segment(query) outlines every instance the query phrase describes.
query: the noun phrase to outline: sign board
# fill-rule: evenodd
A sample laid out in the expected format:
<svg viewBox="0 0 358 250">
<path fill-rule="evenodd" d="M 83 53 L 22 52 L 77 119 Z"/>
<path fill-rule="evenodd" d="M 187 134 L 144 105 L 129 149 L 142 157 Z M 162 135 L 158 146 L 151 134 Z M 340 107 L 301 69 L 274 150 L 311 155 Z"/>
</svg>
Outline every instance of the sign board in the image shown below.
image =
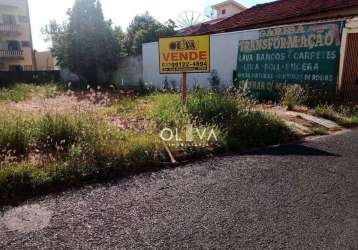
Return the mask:
<svg viewBox="0 0 358 250">
<path fill-rule="evenodd" d="M 302 25 L 295 25 L 258 30 L 257 39 L 253 40 L 243 40 L 239 42 L 238 58 L 237 63 L 237 79 L 239 84 L 245 84 L 252 89 L 271 89 L 290 84 L 317 85 L 323 84 L 333 86 L 336 84 L 342 32 L 344 25 L 344 21 L 336 21 L 338 22 L 321 23 Z"/>
<path fill-rule="evenodd" d="M 210 39 L 209 35 L 205 35 L 201 36 L 192 36 L 176 37 L 160 38 L 159 42 L 160 74 L 195 73 L 199 73 L 210 72 Z"/>
</svg>

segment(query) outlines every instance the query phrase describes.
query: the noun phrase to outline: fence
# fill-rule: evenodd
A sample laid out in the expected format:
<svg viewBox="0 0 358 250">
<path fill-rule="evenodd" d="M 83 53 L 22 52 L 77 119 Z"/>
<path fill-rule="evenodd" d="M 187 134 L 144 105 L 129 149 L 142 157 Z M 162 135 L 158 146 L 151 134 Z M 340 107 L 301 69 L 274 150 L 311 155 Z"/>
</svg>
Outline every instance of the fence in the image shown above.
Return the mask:
<svg viewBox="0 0 358 250">
<path fill-rule="evenodd" d="M 0 70 L 0 86 L 10 85 L 14 83 L 36 83 L 38 84 L 50 82 L 59 82 L 61 79 L 60 75 L 60 71 L 27 71 L 1 72 Z"/>
</svg>

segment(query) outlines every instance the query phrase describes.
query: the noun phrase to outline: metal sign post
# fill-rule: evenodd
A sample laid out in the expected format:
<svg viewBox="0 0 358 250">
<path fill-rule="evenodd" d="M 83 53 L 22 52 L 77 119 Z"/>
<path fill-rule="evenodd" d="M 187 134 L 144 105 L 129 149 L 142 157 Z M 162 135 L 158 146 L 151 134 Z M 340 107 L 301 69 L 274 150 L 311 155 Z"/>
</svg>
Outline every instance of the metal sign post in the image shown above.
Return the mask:
<svg viewBox="0 0 358 250">
<path fill-rule="evenodd" d="M 185 72 L 183 72 L 182 79 L 182 104 L 185 105 L 186 105 L 187 97 L 187 73 Z"/>
</svg>

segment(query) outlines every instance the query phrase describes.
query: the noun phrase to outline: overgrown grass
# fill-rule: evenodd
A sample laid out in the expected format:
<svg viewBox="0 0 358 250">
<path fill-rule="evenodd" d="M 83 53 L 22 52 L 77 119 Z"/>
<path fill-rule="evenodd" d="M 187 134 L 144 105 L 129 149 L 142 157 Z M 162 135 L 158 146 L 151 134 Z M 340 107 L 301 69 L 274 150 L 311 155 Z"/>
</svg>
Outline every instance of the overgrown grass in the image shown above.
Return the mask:
<svg viewBox="0 0 358 250">
<path fill-rule="evenodd" d="M 123 98 L 122 98 L 113 103 L 112 106 L 117 114 L 120 114 L 134 111 L 137 107 L 138 103 L 137 99 Z"/>
<path fill-rule="evenodd" d="M 43 147 L 52 151 L 58 150 L 63 151 L 68 151 L 69 147 L 74 144 L 84 140 L 88 139 L 91 131 L 95 131 L 96 128 L 90 126 L 95 124 L 89 117 L 84 115 L 80 116 L 62 115 L 59 114 L 51 115 L 48 114 L 38 121 L 36 125 L 37 134 L 36 135 L 36 139 L 39 145 L 39 146 Z"/>
<path fill-rule="evenodd" d="M 148 113 L 153 119 L 156 123 L 159 128 L 170 127 L 175 127 L 178 123 L 178 122 L 182 117 L 180 96 L 177 94 L 164 93 L 166 94 L 156 94 L 150 97 L 150 99 L 152 102 L 152 107 Z"/>
<path fill-rule="evenodd" d="M 33 136 L 33 132 L 32 125 L 33 121 L 26 120 L 19 117 L 13 117 L 10 119 L 1 119 L 0 122 L 0 155 L 7 155 L 5 154 L 14 155 L 24 155 L 27 151 L 28 147 L 32 140 Z"/>
<path fill-rule="evenodd" d="M 314 114 L 317 116 L 327 119 L 332 120 L 336 122 L 340 125 L 344 127 L 353 127 L 358 126 L 358 115 L 355 113 L 347 111 L 347 109 L 342 109 L 342 107 L 341 107 L 337 109 L 333 106 L 323 105 L 324 106 L 319 106 L 315 109 Z"/>
<path fill-rule="evenodd" d="M 286 87 L 283 91 L 281 102 L 283 106 L 287 107 L 287 110 L 294 110 L 295 108 L 296 107 L 303 104 L 307 98 L 305 90 L 300 85 L 294 84 L 296 85 L 290 85 Z"/>
<path fill-rule="evenodd" d="M 154 94 L 143 99 L 151 104 L 146 105 L 146 118 L 155 122 L 154 126 L 142 131 L 128 130 L 122 132 L 95 116 L 107 114 L 48 114 L 44 116 L 15 118 L 11 115 L 0 115 L 0 146 L 7 150 L 11 150 L 24 156 L 13 160 L 0 161 L 0 201 L 5 201 L 23 194 L 32 194 L 51 188 L 77 184 L 85 180 L 93 180 L 120 175 L 130 169 L 171 161 L 168 151 L 177 159 L 186 159 L 199 155 L 221 151 L 237 151 L 250 147 L 255 147 L 276 144 L 287 141 L 292 135 L 290 130 L 280 119 L 267 113 L 251 111 L 251 101 L 245 97 L 225 93 L 221 94 L 198 90 L 190 94 L 186 109 L 181 106 L 179 94 L 171 93 Z M 107 107 L 112 115 L 129 115 L 138 110 L 139 100 L 122 99 Z M 162 129 L 168 127 L 175 133 L 172 141 L 163 141 L 159 135 Z M 34 155 L 44 158 L 42 162 L 31 161 Z M 192 137 L 187 141 L 187 131 L 189 125 L 192 130 Z"/>
<path fill-rule="evenodd" d="M 323 127 L 313 127 L 309 129 L 316 135 L 328 135 L 329 133 L 328 129 Z"/>
<path fill-rule="evenodd" d="M 252 112 L 244 112 L 237 116 L 232 124 L 228 129 L 226 137 L 226 142 L 228 149 L 232 151 L 236 151 L 252 147 L 257 147 L 269 145 L 273 145 L 283 143 L 288 141 L 293 136 L 292 132 L 285 124 L 282 120 L 275 116 L 269 113 L 260 111 L 254 111 Z"/>
<path fill-rule="evenodd" d="M 17 102 L 22 101 L 31 97 L 32 92 L 33 88 L 31 85 L 25 84 L 16 84 L 15 86 L 8 88 L 1 88 L 0 91 L 0 101 L 10 101 Z"/>
<path fill-rule="evenodd" d="M 203 90 L 196 90 L 189 96 L 187 106 L 187 110 L 193 119 L 196 119 L 203 124 L 214 124 L 222 126 L 226 126 L 225 122 L 226 123 L 230 123 L 238 114 L 239 110 L 239 105 L 238 100 L 228 95 L 217 94 L 215 93 Z"/>
<path fill-rule="evenodd" d="M 12 102 L 18 102 L 26 100 L 31 98 L 35 96 L 40 96 L 48 98 L 54 97 L 56 94 L 64 90 L 62 86 L 55 84 L 38 85 L 26 84 L 15 84 L 15 85 L 8 87 L 4 87 L 0 88 L 0 103 L 1 101 Z"/>
</svg>

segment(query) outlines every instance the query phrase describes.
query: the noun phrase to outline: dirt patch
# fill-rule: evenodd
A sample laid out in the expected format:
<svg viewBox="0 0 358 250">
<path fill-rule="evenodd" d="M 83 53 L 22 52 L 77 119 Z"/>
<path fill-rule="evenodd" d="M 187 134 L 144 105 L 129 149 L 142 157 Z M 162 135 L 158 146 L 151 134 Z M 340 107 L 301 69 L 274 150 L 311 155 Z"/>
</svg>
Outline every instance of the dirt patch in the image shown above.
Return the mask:
<svg viewBox="0 0 358 250">
<path fill-rule="evenodd" d="M 35 114 L 58 113 L 74 113 L 72 112 L 78 113 L 92 111 L 96 109 L 100 104 L 94 104 L 91 100 L 85 99 L 80 100 L 75 96 L 71 95 L 67 95 L 59 95 L 53 98 L 36 98 L 29 100 L 17 103 L 11 103 L 9 106 L 23 112 L 35 113 Z"/>
<path fill-rule="evenodd" d="M 12 231 L 16 231 L 20 233 L 28 233 L 38 231 L 43 229 L 47 227 L 50 223 L 53 213 L 45 208 L 38 205 L 26 205 L 24 206 L 15 208 L 7 211 L 1 219 L 2 222 L 8 230 Z"/>
</svg>

